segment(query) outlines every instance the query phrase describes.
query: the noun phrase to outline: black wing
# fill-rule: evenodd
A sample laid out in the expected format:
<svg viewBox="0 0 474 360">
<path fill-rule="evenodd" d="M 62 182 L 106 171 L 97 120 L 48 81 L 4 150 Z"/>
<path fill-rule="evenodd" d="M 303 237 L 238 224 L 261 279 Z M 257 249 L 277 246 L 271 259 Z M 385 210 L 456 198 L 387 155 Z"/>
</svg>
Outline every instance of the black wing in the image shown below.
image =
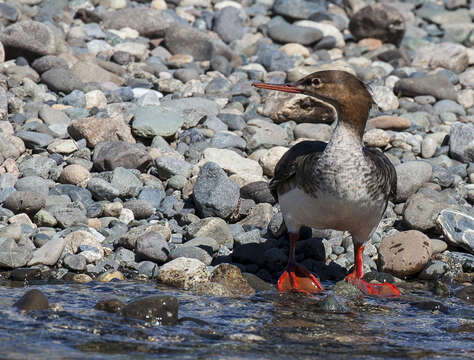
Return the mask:
<svg viewBox="0 0 474 360">
<path fill-rule="evenodd" d="M 270 191 L 277 201 L 278 199 L 278 191 L 285 192 L 289 189 L 290 184 L 297 182 L 292 181 L 297 172 L 298 169 L 303 167 L 306 159 L 311 158 L 311 162 L 315 161 L 319 158 L 326 147 L 327 143 L 319 141 L 302 141 L 290 148 L 282 157 L 278 162 L 275 168 L 275 174 L 269 184 Z"/>
<path fill-rule="evenodd" d="M 386 156 L 379 149 L 370 147 L 364 147 L 364 152 L 367 157 L 374 163 L 375 167 L 375 183 L 379 185 L 382 189 L 382 191 L 388 199 L 394 199 L 396 194 L 397 186 L 397 176 L 396 171 L 394 166 Z"/>
</svg>

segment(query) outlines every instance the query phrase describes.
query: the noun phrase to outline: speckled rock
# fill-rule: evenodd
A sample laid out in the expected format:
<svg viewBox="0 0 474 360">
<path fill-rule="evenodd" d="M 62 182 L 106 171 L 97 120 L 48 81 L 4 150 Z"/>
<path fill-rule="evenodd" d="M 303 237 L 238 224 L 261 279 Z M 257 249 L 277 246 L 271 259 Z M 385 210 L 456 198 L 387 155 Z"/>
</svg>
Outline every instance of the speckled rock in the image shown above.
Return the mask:
<svg viewBox="0 0 474 360">
<path fill-rule="evenodd" d="M 387 272 L 399 277 L 404 277 L 416 274 L 424 269 L 431 257 L 432 253 L 431 244 L 429 238 L 419 231 L 412 230 L 397 233 L 386 237 L 382 240 L 379 249 L 379 270 L 383 272 Z"/>
<path fill-rule="evenodd" d="M 169 262 L 160 267 L 158 271 L 157 278 L 159 282 L 185 290 L 189 290 L 198 284 L 201 283 L 209 282 L 211 275 L 205 264 L 198 260 L 182 257 L 180 257 Z"/>
</svg>

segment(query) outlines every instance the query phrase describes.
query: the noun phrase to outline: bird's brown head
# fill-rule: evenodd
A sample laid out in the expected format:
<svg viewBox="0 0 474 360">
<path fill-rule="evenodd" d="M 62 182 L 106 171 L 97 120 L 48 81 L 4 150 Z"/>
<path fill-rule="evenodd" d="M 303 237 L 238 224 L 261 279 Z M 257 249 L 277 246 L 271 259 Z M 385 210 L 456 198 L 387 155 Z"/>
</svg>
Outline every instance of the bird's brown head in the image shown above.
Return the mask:
<svg viewBox="0 0 474 360">
<path fill-rule="evenodd" d="M 253 86 L 264 89 L 273 90 L 306 95 L 314 97 L 334 107 L 338 114 L 340 120 L 357 128 L 359 132 L 364 130 L 366 121 L 373 101 L 370 93 L 364 83 L 356 77 L 348 72 L 336 70 L 326 70 L 315 72 L 293 83 L 279 84 L 253 83 Z"/>
</svg>

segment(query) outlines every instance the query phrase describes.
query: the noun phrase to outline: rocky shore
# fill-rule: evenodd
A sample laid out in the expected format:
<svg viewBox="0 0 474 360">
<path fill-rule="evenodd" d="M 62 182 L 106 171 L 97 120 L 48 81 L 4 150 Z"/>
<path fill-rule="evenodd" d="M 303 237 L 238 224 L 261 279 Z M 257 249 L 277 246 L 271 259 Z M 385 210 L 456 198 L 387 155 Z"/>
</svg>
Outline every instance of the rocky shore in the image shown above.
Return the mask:
<svg viewBox="0 0 474 360">
<path fill-rule="evenodd" d="M 397 168 L 397 195 L 365 250 L 368 279 L 390 279 L 403 289 L 424 285 L 446 295 L 456 290 L 472 303 L 474 256 L 474 40 L 473 12 L 467 0 L 389 2 L 391 6 L 358 0 L 332 2 L 296 0 L 164 0 L 142 1 L 108 0 L 10 0 L 0 4 L 0 278 L 16 281 L 55 281 L 80 282 L 133 279 L 150 280 L 203 294 L 243 296 L 272 287 L 288 260 L 288 241 L 280 210 L 267 187 L 277 161 L 293 143 L 308 139 L 328 141 L 335 123 L 334 113 L 306 96 L 258 91 L 250 85 L 255 81 L 277 82 L 292 81 L 319 69 L 337 69 L 351 72 L 367 83 L 375 101 L 364 137 L 365 144 L 382 149 Z M 344 278 L 353 265 L 353 246 L 349 233 L 305 229 L 297 247 L 297 260 L 331 285 Z"/>
</svg>

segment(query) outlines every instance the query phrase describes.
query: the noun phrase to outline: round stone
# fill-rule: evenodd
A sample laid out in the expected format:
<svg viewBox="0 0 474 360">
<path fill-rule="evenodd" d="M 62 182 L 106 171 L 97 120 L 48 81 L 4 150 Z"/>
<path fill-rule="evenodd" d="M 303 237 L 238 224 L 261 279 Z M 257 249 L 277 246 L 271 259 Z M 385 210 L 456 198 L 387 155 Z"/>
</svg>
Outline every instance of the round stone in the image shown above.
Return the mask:
<svg viewBox="0 0 474 360">
<path fill-rule="evenodd" d="M 62 172 L 60 176 L 61 181 L 66 184 L 72 184 L 76 185 L 81 184 L 88 180 L 90 177 L 90 173 L 87 169 L 80 165 L 76 164 L 72 164 L 65 167 Z"/>
</svg>

